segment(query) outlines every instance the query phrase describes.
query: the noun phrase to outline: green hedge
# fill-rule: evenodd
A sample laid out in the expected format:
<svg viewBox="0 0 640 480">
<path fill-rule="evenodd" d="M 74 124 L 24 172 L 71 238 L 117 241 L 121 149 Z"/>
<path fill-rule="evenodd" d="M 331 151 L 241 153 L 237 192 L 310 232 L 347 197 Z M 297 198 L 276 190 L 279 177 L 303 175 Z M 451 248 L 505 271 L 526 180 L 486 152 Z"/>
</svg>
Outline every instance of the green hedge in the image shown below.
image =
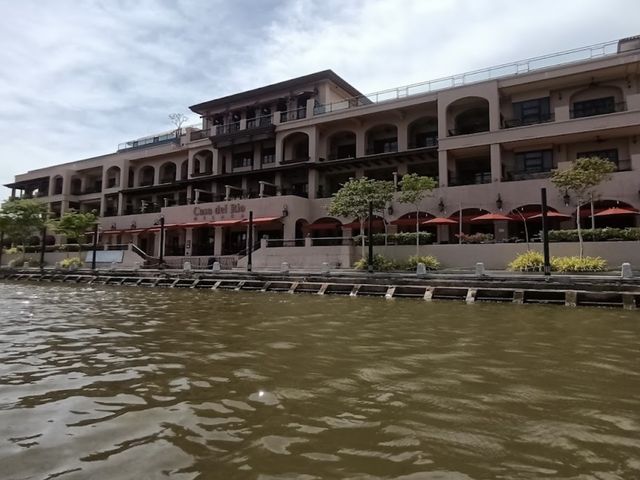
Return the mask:
<svg viewBox="0 0 640 480">
<path fill-rule="evenodd" d="M 434 256 L 412 256 L 403 261 L 397 261 L 389 259 L 379 254 L 375 254 L 373 260 L 374 270 L 379 271 L 404 270 L 415 270 L 419 262 L 425 264 L 427 270 L 436 270 L 440 268 L 440 263 Z M 354 268 L 360 270 L 364 270 L 368 268 L 368 263 L 366 258 L 362 258 L 354 263 Z"/>
<path fill-rule="evenodd" d="M 597 272 L 604 271 L 607 266 L 606 261 L 599 257 L 581 257 L 571 256 L 569 257 L 551 257 L 550 262 L 551 270 L 557 272 Z M 508 270 L 525 272 L 543 271 L 544 262 L 543 261 L 543 254 L 537 251 L 528 251 L 518 255 L 508 266 Z"/>
<path fill-rule="evenodd" d="M 401 232 L 403 233 L 389 234 L 387 237 L 387 245 L 416 245 L 416 232 Z M 419 232 L 420 240 L 420 245 L 432 244 L 435 239 L 433 234 L 428 232 Z M 373 234 L 373 245 L 385 245 L 385 234 Z M 354 241 L 357 246 L 362 243 L 362 236 L 358 236 L 354 237 Z M 368 243 L 368 238 L 365 234 L 365 243 Z"/>
<path fill-rule="evenodd" d="M 583 241 L 598 241 L 617 240 L 621 241 L 626 240 L 633 241 L 640 240 L 640 228 L 600 228 L 596 229 L 582 229 Z M 554 242 L 578 242 L 578 233 L 576 229 L 570 230 L 553 230 L 549 231 L 549 241 Z"/>
</svg>

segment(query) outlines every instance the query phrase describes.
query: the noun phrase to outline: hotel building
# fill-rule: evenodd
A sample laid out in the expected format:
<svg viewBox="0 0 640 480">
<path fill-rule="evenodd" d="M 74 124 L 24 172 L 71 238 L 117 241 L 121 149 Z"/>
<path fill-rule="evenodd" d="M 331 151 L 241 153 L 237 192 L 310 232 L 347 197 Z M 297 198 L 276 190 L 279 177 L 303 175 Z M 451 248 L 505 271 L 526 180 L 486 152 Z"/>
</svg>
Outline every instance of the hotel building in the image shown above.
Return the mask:
<svg viewBox="0 0 640 480">
<path fill-rule="evenodd" d="M 31 171 L 17 176 L 9 186 L 15 198 L 39 198 L 55 216 L 71 209 L 100 212 L 102 241 L 111 244 L 135 244 L 150 257 L 161 253 L 159 218 L 164 218 L 164 258 L 178 262 L 187 257 L 206 262 L 213 256 L 241 260 L 247 249 L 247 217 L 252 210 L 259 248 L 276 248 L 282 260 L 301 247 L 311 262 L 329 261 L 360 229 L 355 218 L 330 218 L 326 210 L 332 196 L 348 178 L 364 177 L 399 181 L 407 172 L 436 177 L 439 187 L 424 201 L 418 216 L 448 217 L 461 222 L 464 233 L 491 232 L 499 242 L 523 236 L 521 222 L 473 223 L 470 219 L 487 212 L 526 217 L 540 212 L 540 187 L 548 188 L 550 207 L 557 212 L 575 215 L 575 199 L 551 185 L 550 172 L 582 156 L 597 155 L 615 162 L 618 170 L 599 188 L 595 204 L 597 211 L 612 206 L 640 209 L 640 37 L 633 37 L 365 95 L 330 70 L 195 104 L 189 108 L 201 116 L 202 124 L 119 144 L 117 152 Z M 415 230 L 415 206 L 392 202 L 385 213 L 389 232 Z M 455 243 L 458 225 L 429 227 L 439 243 Z M 598 218 L 598 225 L 635 226 L 636 215 Z M 584 206 L 584 216 L 590 225 L 590 206 Z M 554 225 L 571 229 L 572 219 Z"/>
</svg>

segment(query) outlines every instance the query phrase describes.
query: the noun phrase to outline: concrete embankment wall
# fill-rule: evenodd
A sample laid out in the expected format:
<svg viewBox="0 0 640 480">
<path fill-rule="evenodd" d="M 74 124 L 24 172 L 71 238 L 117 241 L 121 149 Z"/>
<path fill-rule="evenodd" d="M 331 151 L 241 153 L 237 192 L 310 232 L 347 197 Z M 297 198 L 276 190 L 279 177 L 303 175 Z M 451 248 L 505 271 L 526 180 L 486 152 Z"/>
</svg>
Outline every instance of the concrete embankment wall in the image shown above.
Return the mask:
<svg viewBox="0 0 640 480">
<path fill-rule="evenodd" d="M 327 262 L 333 268 L 348 268 L 353 262 L 361 257 L 361 247 L 337 246 L 328 247 L 287 247 L 261 248 L 254 253 L 252 261 L 255 268 L 279 268 L 282 262 L 288 262 L 291 268 L 310 269 L 320 268 L 323 262 Z M 473 268 L 477 262 L 484 262 L 485 268 L 496 270 L 506 269 L 508 264 L 518 255 L 527 251 L 527 245 L 523 243 L 500 243 L 498 244 L 466 244 L 428 245 L 420 247 L 420 255 L 433 255 L 439 260 L 444 268 Z M 606 260 L 610 268 L 617 270 L 623 262 L 630 262 L 634 268 L 640 268 L 640 242 L 628 241 L 618 241 L 614 242 L 584 242 L 584 254 L 590 256 L 600 256 Z M 404 246 L 374 246 L 374 252 L 395 260 L 405 260 L 416 253 L 416 247 L 411 245 Z M 550 243 L 550 252 L 552 256 L 574 256 L 579 254 L 579 245 L 576 241 L 568 243 Z M 542 243 L 530 243 L 530 249 L 542 252 Z M 246 267 L 246 257 L 237 264 L 241 268 Z"/>
<path fill-rule="evenodd" d="M 420 255 L 433 255 L 439 260 L 444 268 L 472 268 L 476 262 L 484 262 L 485 268 L 497 270 L 506 269 L 509 262 L 513 260 L 517 255 L 527 251 L 527 245 L 523 243 L 506 243 L 502 244 L 465 244 L 429 245 L 420 247 Z M 589 256 L 598 256 L 604 258 L 611 269 L 618 269 L 624 261 L 631 263 L 632 267 L 640 268 L 640 242 L 632 241 L 618 241 L 614 242 L 584 242 L 584 255 Z M 397 260 L 405 259 L 416 254 L 416 246 L 374 247 L 374 252 L 382 254 L 386 257 Z M 579 243 L 550 243 L 550 256 L 575 256 L 579 254 Z M 542 243 L 530 243 L 530 249 L 542 252 Z M 361 252 L 359 248 L 354 258 L 359 258 Z"/>
<path fill-rule="evenodd" d="M 68 258 L 78 257 L 78 252 L 45 252 L 45 264 L 49 266 L 55 265 L 65 259 Z M 36 262 L 40 262 L 40 253 L 28 253 L 24 255 L 20 253 L 12 254 L 6 254 L 2 254 L 1 265 L 8 265 L 12 260 L 26 257 Z M 122 262 L 118 262 L 117 265 L 123 267 L 130 267 L 136 263 L 142 263 L 143 260 L 136 254 L 131 251 L 127 250 L 123 252 L 123 257 Z M 80 257 L 84 260 L 86 258 L 87 252 L 82 252 Z"/>
</svg>

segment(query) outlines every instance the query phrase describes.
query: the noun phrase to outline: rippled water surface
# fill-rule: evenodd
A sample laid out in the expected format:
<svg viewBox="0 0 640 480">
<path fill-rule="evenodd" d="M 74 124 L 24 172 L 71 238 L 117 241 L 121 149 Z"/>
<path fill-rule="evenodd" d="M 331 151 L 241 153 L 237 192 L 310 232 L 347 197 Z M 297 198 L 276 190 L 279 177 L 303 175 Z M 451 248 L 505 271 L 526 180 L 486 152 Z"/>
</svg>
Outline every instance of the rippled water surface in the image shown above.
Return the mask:
<svg viewBox="0 0 640 480">
<path fill-rule="evenodd" d="M 617 310 L 449 303 L 276 294 L 0 283 L 0 479 L 309 479 L 322 478 L 387 479 L 625 479 L 640 478 L 640 313 Z"/>
</svg>

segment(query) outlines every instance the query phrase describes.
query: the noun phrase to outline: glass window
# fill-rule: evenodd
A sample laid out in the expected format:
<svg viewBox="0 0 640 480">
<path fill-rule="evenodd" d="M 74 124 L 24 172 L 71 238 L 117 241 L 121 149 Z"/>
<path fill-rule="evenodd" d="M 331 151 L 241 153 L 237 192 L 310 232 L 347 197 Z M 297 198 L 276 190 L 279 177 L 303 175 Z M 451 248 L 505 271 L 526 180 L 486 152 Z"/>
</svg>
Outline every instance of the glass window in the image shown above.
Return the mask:
<svg viewBox="0 0 640 480">
<path fill-rule="evenodd" d="M 609 160 L 617 165 L 619 160 L 618 153 L 618 149 L 606 149 L 604 150 L 591 151 L 581 152 L 577 153 L 576 159 L 583 158 L 593 157 L 597 157 Z"/>
<path fill-rule="evenodd" d="M 535 151 L 516 153 L 515 158 L 516 167 L 518 171 L 530 173 L 543 172 L 549 172 L 553 167 L 553 154 L 552 150 L 543 150 L 539 151 Z"/>
<path fill-rule="evenodd" d="M 514 120 L 517 125 L 526 125 L 544 122 L 550 120 L 550 101 L 549 97 L 545 97 L 541 98 L 518 102 L 514 102 L 513 105 Z"/>
<path fill-rule="evenodd" d="M 583 101 L 573 103 L 573 118 L 578 118 L 611 113 L 615 112 L 615 100 L 613 96 L 607 97 Z"/>
</svg>

